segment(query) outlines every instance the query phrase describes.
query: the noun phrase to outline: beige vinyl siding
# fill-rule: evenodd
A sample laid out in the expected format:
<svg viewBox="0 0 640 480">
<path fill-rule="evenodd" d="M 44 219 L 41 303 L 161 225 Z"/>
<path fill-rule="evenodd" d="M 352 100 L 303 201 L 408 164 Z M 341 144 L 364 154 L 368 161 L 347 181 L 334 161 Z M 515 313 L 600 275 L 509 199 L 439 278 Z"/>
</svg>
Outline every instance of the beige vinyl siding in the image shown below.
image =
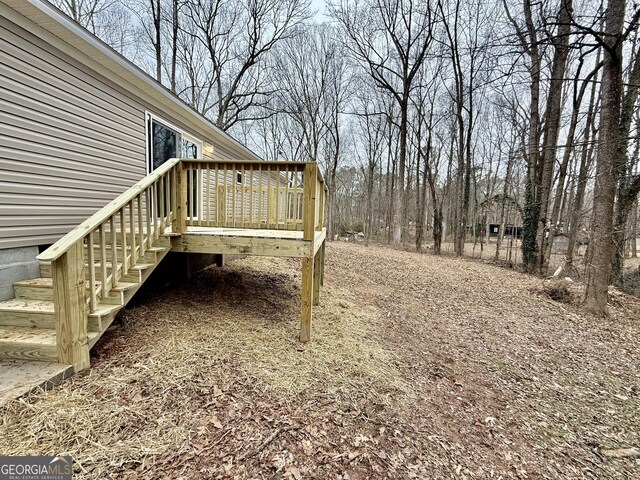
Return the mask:
<svg viewBox="0 0 640 480">
<path fill-rule="evenodd" d="M 145 108 L 120 90 L 24 29 L 0 16 L 0 248 L 53 243 L 61 236 L 138 180 L 145 172 L 146 145 L 144 116 Z"/>
<path fill-rule="evenodd" d="M 203 148 L 203 157 L 208 160 L 247 157 L 241 149 L 229 145 L 229 140 L 210 128 L 189 129 L 181 119 L 193 120 L 196 114 L 186 108 L 172 110 L 157 104 L 135 86 L 88 67 L 82 53 L 68 46 L 58 45 L 58 39 L 23 17 L 13 19 L 0 15 L 0 249 L 26 246 L 51 244 L 145 175 L 147 170 L 146 145 L 146 111 L 156 115 L 194 138 L 212 146 L 212 151 Z M 205 125 L 199 118 L 197 125 Z"/>
</svg>

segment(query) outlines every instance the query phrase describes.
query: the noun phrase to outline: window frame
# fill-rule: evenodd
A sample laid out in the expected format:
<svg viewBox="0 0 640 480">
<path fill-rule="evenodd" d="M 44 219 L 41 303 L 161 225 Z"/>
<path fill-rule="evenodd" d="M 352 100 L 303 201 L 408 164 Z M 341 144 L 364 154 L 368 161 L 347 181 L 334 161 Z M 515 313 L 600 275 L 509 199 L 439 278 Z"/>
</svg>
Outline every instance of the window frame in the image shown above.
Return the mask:
<svg viewBox="0 0 640 480">
<path fill-rule="evenodd" d="M 175 132 L 178 136 L 176 144 L 180 146 L 180 158 L 184 158 L 184 151 L 182 151 L 182 144 L 183 140 L 189 141 L 197 147 L 197 158 L 202 158 L 204 145 L 203 141 L 179 128 L 170 122 L 168 122 L 161 117 L 149 111 L 145 111 L 145 130 L 146 164 L 146 175 L 152 174 L 153 156 L 153 142 L 151 136 L 151 125 L 155 122 Z M 196 196 L 195 200 L 196 214 L 192 220 L 198 220 L 200 208 L 198 206 L 202 204 L 202 181 L 198 181 L 199 188 L 196 188 Z"/>
<path fill-rule="evenodd" d="M 179 157 L 183 159 L 184 153 L 182 150 L 182 141 L 186 140 L 197 146 L 197 158 L 202 158 L 204 144 L 202 140 L 167 121 L 163 118 L 149 111 L 145 111 L 145 132 L 146 164 L 146 175 L 148 175 L 152 172 L 153 144 L 151 137 L 150 126 L 154 121 L 177 133 L 178 134 L 177 145 L 179 145 L 181 150 Z"/>
</svg>

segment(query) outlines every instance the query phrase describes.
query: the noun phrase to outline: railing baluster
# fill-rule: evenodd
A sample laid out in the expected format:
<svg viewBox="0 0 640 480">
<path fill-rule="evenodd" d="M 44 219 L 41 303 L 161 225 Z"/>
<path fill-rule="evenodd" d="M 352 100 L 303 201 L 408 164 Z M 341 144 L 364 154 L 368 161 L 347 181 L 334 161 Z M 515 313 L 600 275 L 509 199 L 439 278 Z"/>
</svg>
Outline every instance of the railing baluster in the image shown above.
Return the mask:
<svg viewBox="0 0 640 480">
<path fill-rule="evenodd" d="M 289 187 L 290 175 L 289 171 L 285 168 L 285 176 L 286 180 L 285 189 L 285 198 L 284 205 L 285 203 L 284 224 L 284 228 L 288 230 L 289 224 L 290 210 L 289 191 Z"/>
<path fill-rule="evenodd" d="M 194 203 L 193 198 L 193 170 L 190 163 L 187 166 L 187 181 L 188 189 L 187 187 L 188 199 L 188 221 L 193 222 Z M 190 224 L 193 225 L 193 223 Z"/>
<path fill-rule="evenodd" d="M 250 195 L 249 212 L 249 222 L 250 228 L 254 228 L 254 183 L 254 179 L 253 164 L 249 164 L 249 191 Z"/>
<path fill-rule="evenodd" d="M 280 197 L 280 167 L 276 165 L 275 168 L 275 191 L 276 205 L 275 209 L 276 213 L 275 220 L 276 225 L 276 229 L 281 229 L 280 222 L 280 208 L 281 204 Z"/>
<path fill-rule="evenodd" d="M 245 228 L 245 178 L 246 172 L 243 166 L 240 164 L 241 169 L 240 178 L 241 200 L 240 219 L 241 227 Z"/>
<path fill-rule="evenodd" d="M 94 250 L 94 244 L 93 231 L 90 231 L 87 237 L 87 246 L 89 273 L 89 283 L 90 305 L 90 310 L 91 312 L 95 311 L 97 303 L 96 292 L 96 280 Z"/>
<path fill-rule="evenodd" d="M 215 174 L 214 192 L 215 196 L 215 211 L 216 217 L 215 226 L 219 227 L 221 219 L 220 210 L 220 202 L 221 202 L 219 178 L 220 167 L 219 164 L 214 164 Z"/>
<path fill-rule="evenodd" d="M 222 227 L 228 227 L 227 221 L 228 213 L 228 192 L 227 188 L 228 186 L 227 169 L 227 165 L 225 162 L 223 173 L 223 204 L 222 202 L 223 208 L 223 215 L 224 221 Z"/>
<path fill-rule="evenodd" d="M 151 223 L 153 212 L 151 202 L 150 187 L 145 189 L 145 194 L 146 228 L 147 229 L 146 236 L 147 248 L 152 248 L 152 236 Z"/>
<path fill-rule="evenodd" d="M 128 259 L 127 250 L 127 237 L 126 232 L 125 211 L 124 207 L 119 210 L 120 222 L 120 229 L 122 249 L 122 276 L 127 275 L 128 271 L 128 266 L 127 257 Z"/>
<path fill-rule="evenodd" d="M 261 163 L 258 167 L 258 228 L 262 228 L 263 208 L 263 177 L 262 166 Z"/>
<path fill-rule="evenodd" d="M 118 257 L 117 250 L 117 238 L 116 227 L 115 214 L 110 217 L 111 250 L 111 261 L 112 269 L 111 267 L 112 287 L 116 284 L 120 278 L 118 273 L 117 264 Z"/>
<path fill-rule="evenodd" d="M 154 214 L 153 215 L 153 237 L 155 241 L 158 237 L 159 239 L 160 220 L 159 183 L 157 179 L 153 185 L 152 193 L 153 197 Z"/>
<path fill-rule="evenodd" d="M 211 176 L 211 167 L 210 163 L 207 163 L 206 172 L 206 199 L 204 203 L 206 204 L 206 226 L 209 227 L 211 226 L 210 210 L 211 204 L 210 188 Z"/>
<path fill-rule="evenodd" d="M 145 240 L 143 232 L 144 227 L 143 226 L 143 219 L 142 200 L 142 196 L 140 193 L 136 198 L 137 205 L 138 221 L 137 220 L 138 225 L 139 245 L 140 250 L 139 254 L 141 258 L 144 255 L 146 250 L 145 245 Z"/>
<path fill-rule="evenodd" d="M 235 229 L 236 225 L 237 209 L 236 199 L 237 187 L 237 173 L 236 164 L 231 165 L 232 170 L 232 174 L 231 183 L 233 189 L 232 192 L 232 225 Z"/>
<path fill-rule="evenodd" d="M 299 222 L 299 198 L 300 172 L 296 172 L 294 177 L 295 181 L 294 186 L 294 204 L 295 212 L 294 216 L 295 222 L 295 228 L 297 231 L 300 227 Z"/>
<path fill-rule="evenodd" d="M 170 186 L 170 170 L 163 176 L 164 190 L 165 217 L 165 228 L 169 227 L 172 221 L 171 204 L 170 197 L 171 193 Z"/>
<path fill-rule="evenodd" d="M 130 242 L 131 254 L 130 265 L 133 266 L 136 262 L 137 258 L 136 245 L 136 240 L 134 206 L 134 201 L 132 200 L 129 204 L 129 212 L 130 234 Z"/>
<path fill-rule="evenodd" d="M 99 229 L 100 258 L 101 270 L 101 284 L 102 298 L 106 298 L 108 290 L 108 286 L 107 283 L 108 279 L 107 268 L 107 261 L 106 238 L 104 224 L 100 224 Z"/>
<path fill-rule="evenodd" d="M 165 209 L 164 194 L 163 196 L 164 190 L 164 175 L 158 179 L 158 186 L 157 195 L 159 208 L 160 222 L 160 229 L 163 231 L 166 225 L 165 222 Z"/>
</svg>

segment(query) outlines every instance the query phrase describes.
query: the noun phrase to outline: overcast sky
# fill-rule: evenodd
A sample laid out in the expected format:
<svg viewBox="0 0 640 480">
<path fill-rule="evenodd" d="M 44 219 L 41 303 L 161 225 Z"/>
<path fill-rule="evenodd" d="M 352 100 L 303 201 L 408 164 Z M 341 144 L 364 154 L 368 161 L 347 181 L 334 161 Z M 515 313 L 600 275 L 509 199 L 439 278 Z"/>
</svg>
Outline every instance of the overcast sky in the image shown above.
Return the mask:
<svg viewBox="0 0 640 480">
<path fill-rule="evenodd" d="M 324 16 L 325 8 L 325 0 L 311 0 L 311 9 L 318 12 L 315 17 L 318 22 L 321 22 L 326 20 Z"/>
</svg>

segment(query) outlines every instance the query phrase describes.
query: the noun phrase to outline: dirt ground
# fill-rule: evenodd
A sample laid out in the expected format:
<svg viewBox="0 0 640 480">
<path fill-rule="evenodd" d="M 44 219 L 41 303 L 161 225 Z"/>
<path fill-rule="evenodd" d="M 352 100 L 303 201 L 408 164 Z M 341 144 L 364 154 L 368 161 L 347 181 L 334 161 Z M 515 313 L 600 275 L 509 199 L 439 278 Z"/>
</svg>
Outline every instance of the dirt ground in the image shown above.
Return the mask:
<svg viewBox="0 0 640 480">
<path fill-rule="evenodd" d="M 555 302 L 543 293 L 543 280 L 475 260 L 442 257 L 336 242 L 327 247 L 326 279 L 320 306 L 314 309 L 313 341 L 302 349 L 296 342 L 300 286 L 299 261 L 253 257 L 229 263 L 224 269 L 209 268 L 188 285 L 137 301 L 92 352 L 92 367 L 54 389 L 8 405 L 0 429 L 1 454 L 72 454 L 79 478 L 371 479 L 508 478 L 531 479 L 640 478 L 640 301 L 616 292 L 612 294 L 610 319 L 585 316 L 576 304 Z"/>
</svg>

